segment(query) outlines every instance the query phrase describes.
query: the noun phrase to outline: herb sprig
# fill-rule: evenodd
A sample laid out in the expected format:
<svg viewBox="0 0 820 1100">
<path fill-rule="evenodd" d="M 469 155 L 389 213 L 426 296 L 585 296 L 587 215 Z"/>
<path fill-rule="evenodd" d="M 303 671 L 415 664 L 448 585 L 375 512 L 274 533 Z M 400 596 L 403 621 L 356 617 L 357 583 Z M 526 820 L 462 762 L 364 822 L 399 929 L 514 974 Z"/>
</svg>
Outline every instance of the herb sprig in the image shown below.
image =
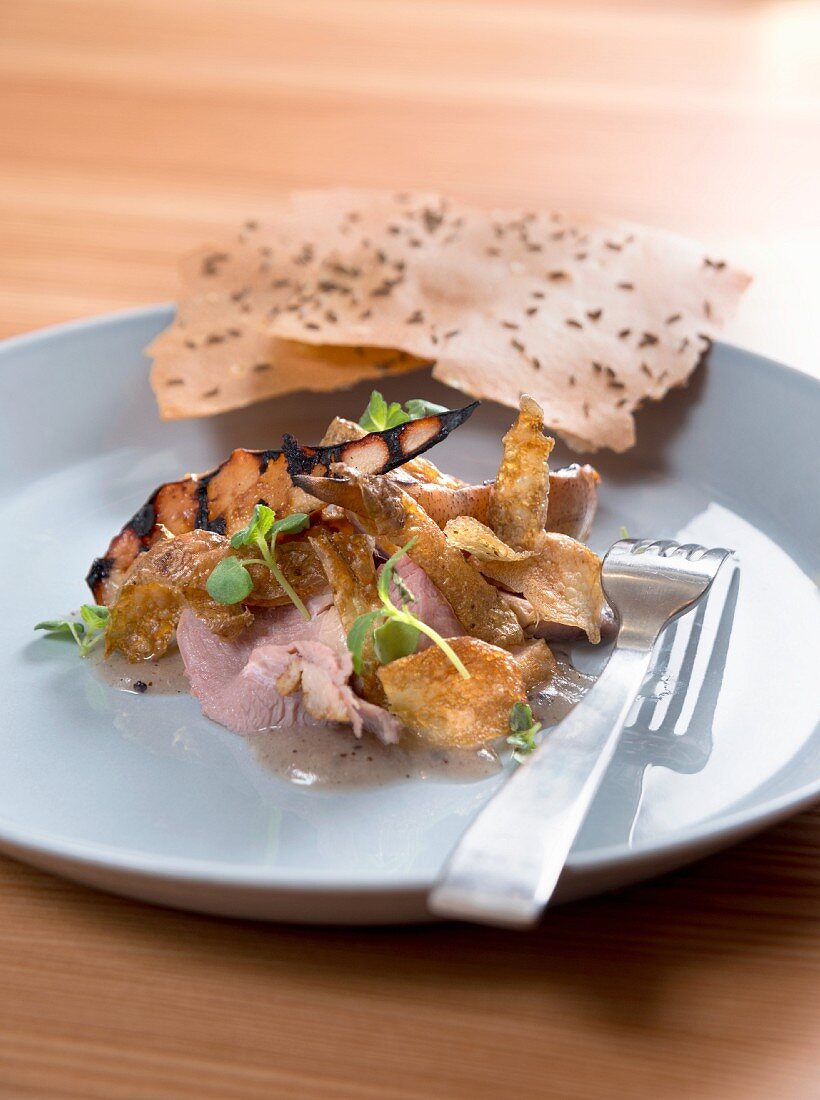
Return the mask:
<svg viewBox="0 0 820 1100">
<path fill-rule="evenodd" d="M 397 402 L 387 403 L 382 394 L 378 390 L 373 390 L 367 407 L 359 421 L 360 426 L 369 432 L 382 431 L 414 420 L 448 411 L 445 407 L 420 399 L 411 399 L 405 402 L 404 408 Z"/>
<path fill-rule="evenodd" d="M 34 630 L 43 630 L 53 635 L 63 635 L 71 637 L 77 645 L 82 657 L 86 657 L 103 638 L 105 628 L 109 618 L 109 609 L 101 605 L 83 604 L 80 609 L 80 620 L 72 619 L 58 619 L 42 621 L 35 625 Z"/>
<path fill-rule="evenodd" d="M 255 547 L 259 552 L 260 558 L 240 558 L 233 556 L 224 558 L 211 573 L 206 583 L 206 590 L 216 602 L 226 605 L 238 603 L 249 595 L 253 587 L 253 580 L 246 566 L 250 564 L 260 564 L 266 566 L 305 620 L 309 622 L 310 614 L 299 596 L 284 575 L 277 561 L 276 550 L 277 539 L 280 534 L 301 533 L 309 524 L 309 515 L 302 513 L 295 513 L 277 520 L 273 509 L 263 504 L 257 504 L 247 526 L 233 535 L 230 543 L 232 548 Z"/>
<path fill-rule="evenodd" d="M 513 757 L 519 764 L 537 747 L 536 736 L 541 729 L 541 723 L 534 719 L 531 708 L 528 703 L 516 702 L 511 709 L 509 724 L 511 733 L 506 739 L 507 743 L 514 749 Z"/>
<path fill-rule="evenodd" d="M 411 548 L 416 540 L 412 539 L 383 565 L 376 588 L 383 607 L 365 613 L 357 618 L 347 636 L 347 645 L 351 652 L 356 673 L 361 674 L 363 649 L 368 633 L 372 628 L 375 654 L 381 664 L 386 664 L 415 652 L 420 634 L 426 635 L 438 646 L 464 679 L 470 678 L 470 673 L 448 642 L 436 631 L 412 613 L 407 607 L 415 597 L 395 570 L 396 564 Z M 402 608 L 395 606 L 390 594 L 391 584 L 398 590 Z"/>
</svg>

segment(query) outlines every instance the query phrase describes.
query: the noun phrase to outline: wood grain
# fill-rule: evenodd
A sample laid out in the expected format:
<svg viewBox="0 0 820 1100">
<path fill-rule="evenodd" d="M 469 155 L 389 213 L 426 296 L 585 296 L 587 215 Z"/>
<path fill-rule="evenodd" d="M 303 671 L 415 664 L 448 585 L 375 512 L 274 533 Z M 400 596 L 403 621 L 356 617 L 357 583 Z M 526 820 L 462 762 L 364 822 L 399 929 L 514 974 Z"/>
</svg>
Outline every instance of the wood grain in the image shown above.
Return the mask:
<svg viewBox="0 0 820 1100">
<path fill-rule="evenodd" d="M 757 281 L 730 335 L 754 349 L 817 372 L 816 302 L 820 232 L 820 5 L 731 0 L 623 4 L 501 0 L 2 0 L 0 15 L 0 335 L 173 296 L 177 254 L 264 208 L 286 188 L 344 183 L 396 187 L 433 186 L 471 200 L 612 212 L 693 234 L 757 272 Z M 820 1098 L 817 1046 L 820 889 L 817 811 L 694 868 L 627 893 L 555 911 L 532 936 L 450 927 L 387 931 L 345 931 L 263 927 L 169 912 L 85 891 L 6 860 L 0 861 L 0 1095 L 89 1098 L 234 1097 L 359 1098 L 517 1097 Z"/>
</svg>

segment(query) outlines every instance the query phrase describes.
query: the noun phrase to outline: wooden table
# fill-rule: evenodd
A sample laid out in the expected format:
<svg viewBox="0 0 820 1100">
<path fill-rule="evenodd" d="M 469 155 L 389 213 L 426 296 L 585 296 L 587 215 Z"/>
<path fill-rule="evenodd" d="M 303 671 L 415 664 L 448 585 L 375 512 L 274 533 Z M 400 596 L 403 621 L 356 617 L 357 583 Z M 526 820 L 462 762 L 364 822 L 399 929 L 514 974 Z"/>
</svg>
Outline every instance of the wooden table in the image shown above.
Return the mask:
<svg viewBox="0 0 820 1100">
<path fill-rule="evenodd" d="M 174 296 L 176 255 L 247 216 L 263 215 L 270 198 L 295 185 L 433 186 L 478 201 L 607 211 L 693 233 L 759 273 L 730 337 L 808 370 L 817 370 L 820 143 L 820 6 L 804 2 L 572 3 L 505 0 L 3 0 L 0 4 L 0 290 L 0 333 L 6 335 L 66 319 Z M 819 815 L 815 811 L 696 867 L 628 892 L 556 911 L 530 936 L 447 926 L 395 931 L 319 930 L 257 926 L 168 912 L 93 893 L 0 860 L 0 1095 L 11 1097 L 333 1097 L 414 1098 L 578 1097 L 806 1098 L 820 1096 L 818 979 Z"/>
</svg>

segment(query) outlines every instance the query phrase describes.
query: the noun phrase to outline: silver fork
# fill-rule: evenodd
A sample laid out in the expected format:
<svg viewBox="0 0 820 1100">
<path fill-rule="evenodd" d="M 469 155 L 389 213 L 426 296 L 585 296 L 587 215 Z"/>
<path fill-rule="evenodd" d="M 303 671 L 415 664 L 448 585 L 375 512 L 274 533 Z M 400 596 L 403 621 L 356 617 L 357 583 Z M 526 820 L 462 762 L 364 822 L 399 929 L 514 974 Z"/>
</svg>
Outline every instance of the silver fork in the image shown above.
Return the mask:
<svg viewBox="0 0 820 1100">
<path fill-rule="evenodd" d="M 733 551 L 674 542 L 624 539 L 614 544 L 603 560 L 602 575 L 603 590 L 620 623 L 611 658 L 594 686 L 478 815 L 457 844 L 427 901 L 435 915 L 514 927 L 530 926 L 538 920 L 554 889 L 571 848 L 614 753 L 636 695 L 648 669 L 656 639 L 667 624 L 693 607 L 707 592 L 719 569 Z"/>
</svg>

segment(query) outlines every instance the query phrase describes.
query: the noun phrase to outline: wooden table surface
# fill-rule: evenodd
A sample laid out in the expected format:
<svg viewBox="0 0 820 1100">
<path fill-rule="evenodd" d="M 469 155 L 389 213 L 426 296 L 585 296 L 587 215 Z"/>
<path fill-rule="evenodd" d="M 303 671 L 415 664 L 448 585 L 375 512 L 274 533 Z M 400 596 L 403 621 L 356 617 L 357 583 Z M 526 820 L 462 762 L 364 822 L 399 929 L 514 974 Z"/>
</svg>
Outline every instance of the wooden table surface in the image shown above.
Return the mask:
<svg viewBox="0 0 820 1100">
<path fill-rule="evenodd" d="M 482 202 L 602 210 L 692 233 L 759 274 L 730 338 L 816 373 L 820 212 L 820 6 L 803 2 L 538 3 L 534 0 L 1 0 L 0 13 L 0 335 L 174 295 L 176 255 L 265 207 L 283 189 L 309 185 L 431 186 Z M 708 862 L 621 894 L 557 910 L 531 935 L 446 926 L 403 930 L 317 930 L 244 924 L 158 910 L 76 887 L 0 859 L 0 1097 L 383 1097 L 388 1098 L 603 1097 L 820 1098 L 818 974 L 820 875 L 817 812 L 808 813 Z"/>
</svg>

